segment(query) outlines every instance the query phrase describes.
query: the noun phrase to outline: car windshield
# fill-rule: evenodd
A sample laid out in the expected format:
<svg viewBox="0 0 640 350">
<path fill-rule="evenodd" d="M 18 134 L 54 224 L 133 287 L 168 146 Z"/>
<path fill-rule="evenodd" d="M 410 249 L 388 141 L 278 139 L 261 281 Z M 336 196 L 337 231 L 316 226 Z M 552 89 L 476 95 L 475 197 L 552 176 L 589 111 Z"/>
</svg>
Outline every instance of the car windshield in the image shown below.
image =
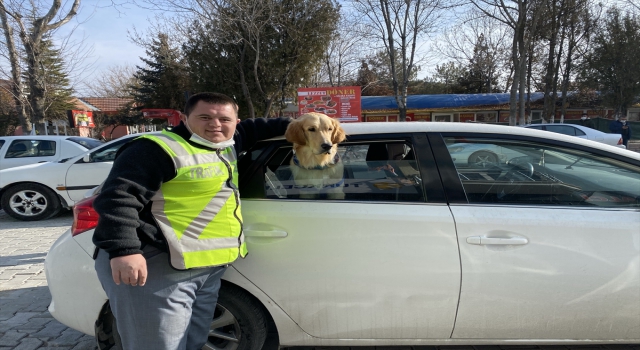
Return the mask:
<svg viewBox="0 0 640 350">
<path fill-rule="evenodd" d="M 103 144 L 104 143 L 100 141 L 95 139 L 82 137 L 71 137 L 67 140 L 77 143 L 81 145 L 89 150 L 97 147 Z"/>
</svg>

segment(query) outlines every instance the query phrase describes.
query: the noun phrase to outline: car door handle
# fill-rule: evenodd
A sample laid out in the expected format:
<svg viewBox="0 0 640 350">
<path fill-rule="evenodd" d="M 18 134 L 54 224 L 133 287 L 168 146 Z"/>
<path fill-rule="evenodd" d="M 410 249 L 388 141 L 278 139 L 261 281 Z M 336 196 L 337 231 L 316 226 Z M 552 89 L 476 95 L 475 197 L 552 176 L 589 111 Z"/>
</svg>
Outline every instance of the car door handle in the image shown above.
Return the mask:
<svg viewBox="0 0 640 350">
<path fill-rule="evenodd" d="M 267 230 L 269 231 L 261 230 L 244 230 L 244 233 L 246 237 L 255 237 L 276 238 L 284 238 L 288 236 L 288 233 L 284 231 L 278 230 Z"/>
<path fill-rule="evenodd" d="M 524 245 L 528 243 L 528 239 L 523 237 L 499 238 L 495 238 L 480 236 L 471 236 L 466 239 L 467 243 L 477 245 Z"/>
</svg>

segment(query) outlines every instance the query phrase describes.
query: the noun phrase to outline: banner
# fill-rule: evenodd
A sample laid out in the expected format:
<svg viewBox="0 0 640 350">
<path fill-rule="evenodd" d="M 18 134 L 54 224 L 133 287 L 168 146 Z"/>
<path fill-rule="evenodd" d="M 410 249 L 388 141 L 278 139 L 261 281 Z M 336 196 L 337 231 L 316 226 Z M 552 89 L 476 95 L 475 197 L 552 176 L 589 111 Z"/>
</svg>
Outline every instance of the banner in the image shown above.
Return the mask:
<svg viewBox="0 0 640 350">
<path fill-rule="evenodd" d="M 298 88 L 298 106 L 300 115 L 311 112 L 316 112 L 325 114 L 342 122 L 361 122 L 361 90 L 360 86 L 349 86 L 345 87 Z"/>
<path fill-rule="evenodd" d="M 71 110 L 66 112 L 69 120 L 69 125 L 73 128 L 77 127 L 90 128 L 94 128 L 95 126 L 93 115 L 93 111 Z"/>
</svg>

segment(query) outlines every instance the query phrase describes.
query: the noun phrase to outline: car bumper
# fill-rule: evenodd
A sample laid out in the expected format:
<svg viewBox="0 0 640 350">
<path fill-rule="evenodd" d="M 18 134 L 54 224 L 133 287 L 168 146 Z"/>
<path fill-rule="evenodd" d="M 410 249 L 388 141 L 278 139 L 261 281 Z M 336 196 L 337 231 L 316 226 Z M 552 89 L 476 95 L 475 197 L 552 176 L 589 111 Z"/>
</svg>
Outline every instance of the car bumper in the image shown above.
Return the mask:
<svg viewBox="0 0 640 350">
<path fill-rule="evenodd" d="M 48 309 L 55 319 L 67 326 L 89 335 L 94 335 L 94 324 L 98 317 L 101 308 L 107 299 L 95 272 L 93 259 L 75 240 L 68 230 L 53 244 L 45 259 L 45 273 L 52 300 Z"/>
</svg>

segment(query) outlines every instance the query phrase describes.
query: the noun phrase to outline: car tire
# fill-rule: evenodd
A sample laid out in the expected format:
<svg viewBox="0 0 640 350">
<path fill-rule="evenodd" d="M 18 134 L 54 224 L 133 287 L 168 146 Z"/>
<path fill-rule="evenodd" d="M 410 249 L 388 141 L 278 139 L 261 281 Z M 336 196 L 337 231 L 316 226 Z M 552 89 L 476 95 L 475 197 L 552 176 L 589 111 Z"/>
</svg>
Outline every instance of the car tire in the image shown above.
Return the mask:
<svg viewBox="0 0 640 350">
<path fill-rule="evenodd" d="M 98 350 L 123 350 L 118 332 L 115 319 L 111 311 L 109 301 L 103 307 L 95 324 L 95 333 L 96 345 Z"/>
<path fill-rule="evenodd" d="M 58 197 L 54 192 L 45 186 L 33 183 L 26 183 L 13 186 L 7 189 L 0 200 L 1 206 L 8 215 L 16 219 L 24 221 L 36 221 L 50 218 L 58 214 L 61 210 L 62 206 Z"/>
<path fill-rule="evenodd" d="M 474 166 L 484 168 L 495 166 L 498 164 L 498 157 L 494 154 L 490 152 L 484 151 L 476 152 L 469 156 L 468 161 L 468 166 Z"/>
<path fill-rule="evenodd" d="M 238 288 L 232 287 L 224 284 L 220 291 L 218 302 L 211 327 L 209 339 L 203 349 L 211 350 L 215 349 L 234 350 L 258 350 L 263 349 L 267 335 L 267 318 L 262 305 L 251 296 Z"/>
<path fill-rule="evenodd" d="M 267 320 L 261 304 L 244 292 L 234 287 L 221 288 L 208 339 L 202 350 L 269 350 L 280 348 L 277 339 L 277 334 L 272 334 L 268 349 L 264 347 L 267 336 Z M 121 341 L 119 337 L 115 320 L 107 302 L 103 307 L 95 324 L 95 334 L 98 350 L 122 350 Z"/>
</svg>

